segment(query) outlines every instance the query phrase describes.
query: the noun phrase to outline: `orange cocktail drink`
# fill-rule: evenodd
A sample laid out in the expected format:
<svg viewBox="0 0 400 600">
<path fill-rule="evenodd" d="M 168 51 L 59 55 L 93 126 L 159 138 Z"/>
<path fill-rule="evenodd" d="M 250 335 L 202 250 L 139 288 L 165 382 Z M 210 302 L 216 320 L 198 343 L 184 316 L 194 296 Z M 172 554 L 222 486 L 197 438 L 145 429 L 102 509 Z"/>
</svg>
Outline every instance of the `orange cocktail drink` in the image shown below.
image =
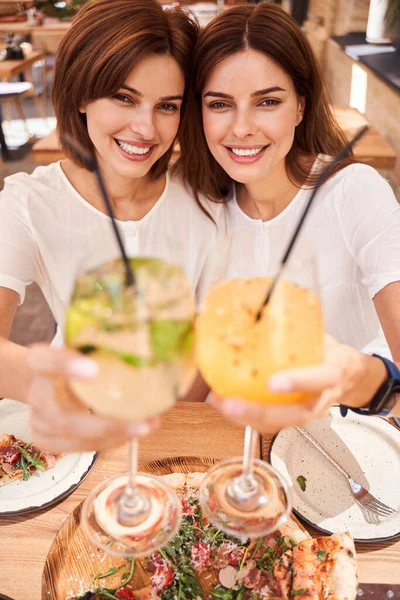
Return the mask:
<svg viewBox="0 0 400 600">
<path fill-rule="evenodd" d="M 271 277 L 229 279 L 213 287 L 206 298 L 202 311 L 197 321 L 197 360 L 201 373 L 209 385 L 221 398 L 236 397 L 263 404 L 296 404 L 308 402 L 309 396 L 306 392 L 273 393 L 268 390 L 267 381 L 275 372 L 321 363 L 323 356 L 323 337 L 324 333 L 321 306 L 316 293 L 284 279 L 279 280 L 268 304 L 263 310 L 260 320 L 256 321 L 256 315 L 271 284 Z"/>
</svg>

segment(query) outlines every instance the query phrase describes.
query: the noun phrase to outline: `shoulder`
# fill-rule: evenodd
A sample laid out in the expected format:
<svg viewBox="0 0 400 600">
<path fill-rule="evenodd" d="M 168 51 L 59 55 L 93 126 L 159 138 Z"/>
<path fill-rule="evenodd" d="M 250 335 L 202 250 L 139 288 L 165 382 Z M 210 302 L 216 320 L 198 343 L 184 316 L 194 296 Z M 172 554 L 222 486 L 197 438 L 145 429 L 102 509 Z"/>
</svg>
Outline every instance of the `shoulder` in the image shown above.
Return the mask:
<svg viewBox="0 0 400 600">
<path fill-rule="evenodd" d="M 357 192 L 359 189 L 364 191 L 369 189 L 373 190 L 380 189 L 392 195 L 394 195 L 390 186 L 386 179 L 380 175 L 376 169 L 368 165 L 359 163 L 354 163 L 342 169 L 331 178 L 328 182 L 332 185 L 338 187 L 340 186 L 343 192 Z"/>
<path fill-rule="evenodd" d="M 20 172 L 5 178 L 4 187 L 1 193 L 2 199 L 10 195 L 19 200 L 27 200 L 36 193 L 44 194 L 49 189 L 53 189 L 59 186 L 60 179 L 59 172 L 60 167 L 58 163 L 53 163 L 49 165 L 37 167 L 31 174 Z"/>
<path fill-rule="evenodd" d="M 372 167 L 364 164 L 356 163 L 342 169 L 330 178 L 324 185 L 320 195 L 325 195 L 325 198 L 333 203 L 335 209 L 340 212 L 361 208 L 363 212 L 374 212 L 384 206 L 391 208 L 400 208 L 393 191 L 387 180 L 383 177 Z"/>
</svg>

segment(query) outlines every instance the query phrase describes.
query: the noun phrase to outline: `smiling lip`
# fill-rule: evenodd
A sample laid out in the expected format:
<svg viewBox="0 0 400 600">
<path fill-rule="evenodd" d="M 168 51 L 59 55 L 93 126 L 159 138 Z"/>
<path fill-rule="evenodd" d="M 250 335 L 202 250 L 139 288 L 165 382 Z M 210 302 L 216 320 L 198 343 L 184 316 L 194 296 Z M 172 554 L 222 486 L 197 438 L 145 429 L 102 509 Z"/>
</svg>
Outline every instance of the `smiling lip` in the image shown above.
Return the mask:
<svg viewBox="0 0 400 600">
<path fill-rule="evenodd" d="M 265 146 L 246 146 L 232 145 L 230 146 L 225 146 L 229 156 L 235 162 L 241 164 L 251 164 L 256 162 L 261 159 L 269 145 Z M 260 150 L 258 154 L 252 155 L 238 155 L 233 152 L 232 149 L 237 150 Z"/>
<path fill-rule="evenodd" d="M 120 153 L 127 159 L 134 162 L 143 162 L 149 159 L 153 152 L 155 147 L 156 146 L 148 143 L 138 142 L 127 141 L 129 140 L 114 139 L 115 143 Z M 133 154 L 123 149 L 118 142 L 139 148 L 149 148 L 149 151 L 143 154 Z"/>
</svg>

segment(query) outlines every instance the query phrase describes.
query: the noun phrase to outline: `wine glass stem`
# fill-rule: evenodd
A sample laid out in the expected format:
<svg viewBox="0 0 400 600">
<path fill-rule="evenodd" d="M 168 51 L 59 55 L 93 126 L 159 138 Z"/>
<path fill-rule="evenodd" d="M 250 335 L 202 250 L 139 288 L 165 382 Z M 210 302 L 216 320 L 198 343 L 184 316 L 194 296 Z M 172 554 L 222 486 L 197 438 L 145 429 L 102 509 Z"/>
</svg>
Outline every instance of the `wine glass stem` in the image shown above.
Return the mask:
<svg viewBox="0 0 400 600">
<path fill-rule="evenodd" d="M 136 482 L 137 475 L 138 455 L 138 442 L 137 438 L 133 438 L 129 443 L 128 452 L 128 479 L 126 488 L 125 493 L 127 497 L 133 500 L 137 497 L 138 492 Z"/>
<path fill-rule="evenodd" d="M 128 459 L 128 477 L 126 486 L 124 492 L 120 498 L 118 510 L 118 522 L 125 526 L 134 526 L 144 521 L 151 508 L 148 496 L 145 492 L 140 493 L 137 484 L 138 447 L 138 440 L 134 437 L 129 444 Z"/>
<path fill-rule="evenodd" d="M 138 454 L 138 440 L 134 437 L 129 444 L 128 451 L 128 478 L 126 487 L 123 496 L 120 498 L 124 509 L 132 515 L 140 513 L 142 510 L 142 504 L 138 490 L 136 480 L 137 476 Z"/>
<path fill-rule="evenodd" d="M 243 469 L 241 477 L 241 485 L 248 491 L 257 488 L 257 482 L 254 476 L 253 465 L 256 447 L 259 436 L 258 432 L 254 430 L 251 426 L 246 426 L 245 433 L 243 465 Z"/>
</svg>

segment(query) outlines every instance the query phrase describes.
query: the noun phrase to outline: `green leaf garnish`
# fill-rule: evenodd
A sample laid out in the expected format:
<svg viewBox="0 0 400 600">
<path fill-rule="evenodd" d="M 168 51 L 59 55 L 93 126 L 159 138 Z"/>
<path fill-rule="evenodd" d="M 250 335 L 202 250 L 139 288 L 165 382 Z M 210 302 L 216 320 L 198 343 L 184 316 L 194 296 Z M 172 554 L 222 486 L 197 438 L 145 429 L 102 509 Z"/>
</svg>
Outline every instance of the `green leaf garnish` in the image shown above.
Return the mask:
<svg viewBox="0 0 400 600">
<path fill-rule="evenodd" d="M 259 538 L 256 545 L 254 550 L 252 554 L 252 559 L 256 553 L 262 546 L 264 542 L 264 537 L 260 537 L 262 538 Z"/>
<path fill-rule="evenodd" d="M 291 590 L 290 595 L 292 596 L 305 595 L 307 592 L 307 590 L 301 589 L 297 590 Z"/>
<path fill-rule="evenodd" d="M 327 553 L 327 551 L 325 550 L 318 550 L 316 553 L 317 558 L 322 562 L 323 562 L 325 557 Z"/>
<path fill-rule="evenodd" d="M 300 475 L 297 478 L 297 482 L 298 482 L 300 487 L 303 492 L 306 490 L 306 484 L 307 480 L 304 476 Z"/>
<path fill-rule="evenodd" d="M 126 584 L 130 582 L 133 576 L 135 568 L 135 559 L 133 558 L 129 558 L 128 561 L 130 567 L 129 571 L 122 574 L 121 585 L 122 583 L 121 587 L 125 586 Z"/>
<path fill-rule="evenodd" d="M 189 320 L 155 320 L 150 323 L 150 335 L 153 358 L 157 361 L 172 361 L 178 359 L 192 349 L 194 342 L 193 323 Z"/>
<path fill-rule="evenodd" d="M 106 572 L 102 574 L 99 574 L 92 577 L 93 581 L 106 578 L 111 576 L 115 574 L 120 571 L 123 567 L 125 565 L 120 565 L 119 567 L 115 567 L 111 568 Z"/>
<path fill-rule="evenodd" d="M 24 472 L 23 479 L 26 480 L 30 478 L 31 474 L 28 467 L 34 466 L 38 471 L 44 472 L 46 469 L 44 465 L 45 464 L 43 460 L 39 459 L 40 453 L 32 454 L 29 451 L 33 449 L 31 444 L 25 444 L 24 446 L 12 445 L 20 451 L 21 455 L 20 459 L 15 464 L 15 468 L 22 468 L 23 472 Z"/>
</svg>

